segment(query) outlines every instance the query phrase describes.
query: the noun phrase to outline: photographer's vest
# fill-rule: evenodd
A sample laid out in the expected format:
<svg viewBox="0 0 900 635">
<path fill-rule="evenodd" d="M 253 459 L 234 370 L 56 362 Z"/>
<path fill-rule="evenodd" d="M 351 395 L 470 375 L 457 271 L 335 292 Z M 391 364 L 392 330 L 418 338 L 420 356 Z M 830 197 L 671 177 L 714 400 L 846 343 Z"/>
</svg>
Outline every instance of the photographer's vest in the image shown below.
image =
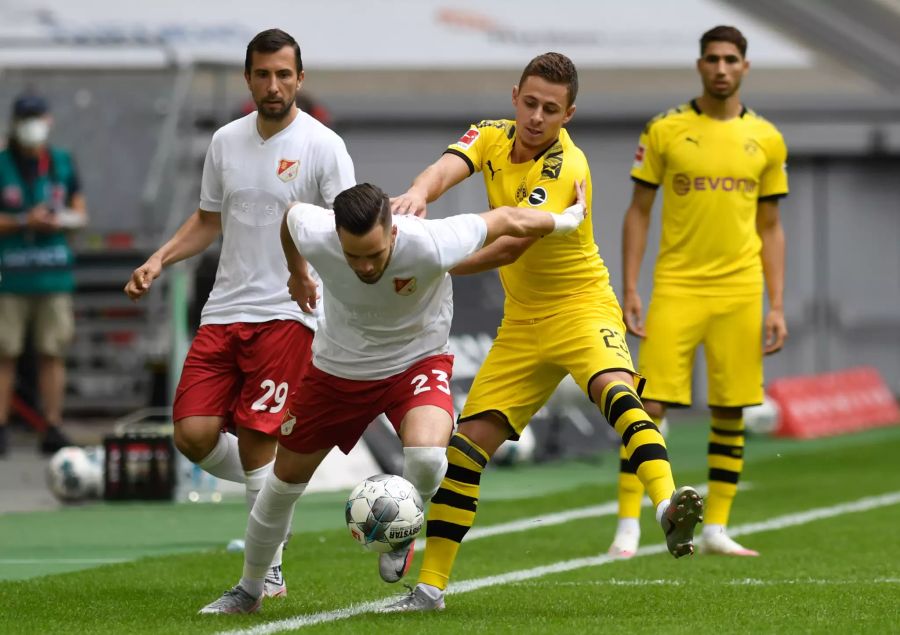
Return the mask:
<svg viewBox="0 0 900 635">
<path fill-rule="evenodd" d="M 74 291 L 73 255 L 65 232 L 37 233 L 26 229 L 0 235 L 0 293 L 30 294 L 67 293 Z M 42 203 L 52 210 L 65 207 L 71 193 L 67 190 L 72 181 L 73 169 L 70 157 L 65 151 L 52 148 L 39 158 L 36 175 L 33 181 L 25 182 L 9 149 L 0 151 L 0 212 L 25 216 L 31 208 Z"/>
</svg>

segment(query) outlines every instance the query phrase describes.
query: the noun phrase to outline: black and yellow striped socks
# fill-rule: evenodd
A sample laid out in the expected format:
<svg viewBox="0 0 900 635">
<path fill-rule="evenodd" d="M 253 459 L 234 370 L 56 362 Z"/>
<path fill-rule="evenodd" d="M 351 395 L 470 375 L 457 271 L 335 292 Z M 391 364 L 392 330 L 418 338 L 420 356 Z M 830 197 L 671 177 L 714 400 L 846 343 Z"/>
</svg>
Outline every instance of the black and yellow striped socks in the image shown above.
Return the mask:
<svg viewBox="0 0 900 635">
<path fill-rule="evenodd" d="M 602 391 L 599 405 L 608 421 L 622 438 L 624 453 L 639 482 L 646 488 L 655 508 L 663 501 L 670 497 L 675 488 L 674 481 L 666 449 L 665 442 L 657 427 L 646 412 L 635 390 L 625 382 L 612 381 Z M 640 494 L 637 498 L 638 510 L 640 503 Z"/>
<path fill-rule="evenodd" d="M 736 494 L 738 481 L 743 468 L 744 444 L 744 418 L 713 418 L 708 447 L 709 488 L 704 515 L 706 525 L 727 525 L 731 507 Z"/>
<path fill-rule="evenodd" d="M 624 444 L 620 444 L 619 452 L 620 466 L 618 482 L 618 518 L 632 518 L 636 519 L 640 517 L 641 502 L 645 489 L 628 459 Z"/>
<path fill-rule="evenodd" d="M 462 540 L 474 522 L 478 501 L 481 475 L 489 459 L 488 454 L 462 434 L 456 432 L 451 439 L 447 450 L 448 468 L 438 490 L 432 498 L 428 515 L 426 532 L 427 536 L 426 548 L 418 582 L 445 589 Z"/>
</svg>

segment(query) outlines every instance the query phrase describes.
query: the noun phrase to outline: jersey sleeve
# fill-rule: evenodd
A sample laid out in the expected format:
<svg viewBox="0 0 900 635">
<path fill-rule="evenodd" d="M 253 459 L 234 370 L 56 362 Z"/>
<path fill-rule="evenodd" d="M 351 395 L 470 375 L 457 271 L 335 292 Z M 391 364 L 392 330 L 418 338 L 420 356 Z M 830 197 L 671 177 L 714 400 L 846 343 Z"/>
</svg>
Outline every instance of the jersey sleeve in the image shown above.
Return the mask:
<svg viewBox="0 0 900 635">
<path fill-rule="evenodd" d="M 471 174 L 482 170 L 482 164 L 484 153 L 484 149 L 485 138 L 491 129 L 481 128 L 476 124 L 472 124 L 468 130 L 454 143 L 447 147 L 446 153 L 455 154 L 464 160 L 468 166 Z"/>
<path fill-rule="evenodd" d="M 328 208 L 333 207 L 334 200 L 338 194 L 356 184 L 354 166 L 352 160 L 347 151 L 345 144 L 341 138 L 335 135 L 332 142 L 323 152 L 319 160 L 317 179 L 321 196 Z"/>
<path fill-rule="evenodd" d="M 201 183 L 200 209 L 211 212 L 221 212 L 223 197 L 223 190 L 221 170 L 218 158 L 218 143 L 215 135 L 208 149 L 204 162 Z"/>
<path fill-rule="evenodd" d="M 654 126 L 651 121 L 645 128 L 640 136 L 630 174 L 633 180 L 653 188 L 658 187 L 662 182 L 664 174 L 664 163 L 662 156 L 660 139 L 661 131 L 659 126 Z"/>
<path fill-rule="evenodd" d="M 318 246 L 323 244 L 324 237 L 333 234 L 335 230 L 334 215 L 328 210 L 308 203 L 297 203 L 287 211 L 287 226 L 291 237 L 299 252 L 304 256 L 316 251 Z"/>
<path fill-rule="evenodd" d="M 775 134 L 767 144 L 766 150 L 767 160 L 765 169 L 761 175 L 760 182 L 759 199 L 774 199 L 788 195 L 787 156 L 787 150 L 786 145 L 781 134 Z"/>
<path fill-rule="evenodd" d="M 435 244 L 437 261 L 442 270 L 447 271 L 454 267 L 483 246 L 487 233 L 487 224 L 479 215 L 467 213 L 455 215 L 444 219 L 422 221 L 428 230 Z"/>
<path fill-rule="evenodd" d="M 590 191 L 590 172 L 586 158 L 580 150 L 572 149 L 564 152 L 560 147 L 553 147 L 544 155 L 543 160 L 530 171 L 526 179 L 524 197 L 518 202 L 518 206 L 539 209 L 557 213 L 561 212 L 575 202 L 575 182 L 585 180 Z"/>
</svg>

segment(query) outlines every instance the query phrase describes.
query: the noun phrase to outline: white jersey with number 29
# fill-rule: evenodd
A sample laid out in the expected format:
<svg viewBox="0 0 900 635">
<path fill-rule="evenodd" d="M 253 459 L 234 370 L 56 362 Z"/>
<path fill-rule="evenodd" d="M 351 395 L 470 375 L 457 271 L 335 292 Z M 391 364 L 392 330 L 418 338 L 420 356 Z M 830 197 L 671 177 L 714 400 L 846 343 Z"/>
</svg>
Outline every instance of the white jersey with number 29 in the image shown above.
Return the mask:
<svg viewBox="0 0 900 635">
<path fill-rule="evenodd" d="M 200 210 L 221 213 L 223 242 L 214 285 L 202 312 L 201 324 L 259 323 L 274 320 L 299 320 L 311 328 L 315 328 L 315 317 L 304 314 L 290 297 L 287 289 L 288 271 L 279 236 L 282 216 L 292 201 L 302 201 L 330 207 L 338 193 L 356 184 L 353 165 L 341 137 L 307 114 L 300 111 L 285 129 L 265 140 L 258 133 L 256 112 L 223 126 L 215 133 L 207 153 L 202 177 Z"/>
</svg>

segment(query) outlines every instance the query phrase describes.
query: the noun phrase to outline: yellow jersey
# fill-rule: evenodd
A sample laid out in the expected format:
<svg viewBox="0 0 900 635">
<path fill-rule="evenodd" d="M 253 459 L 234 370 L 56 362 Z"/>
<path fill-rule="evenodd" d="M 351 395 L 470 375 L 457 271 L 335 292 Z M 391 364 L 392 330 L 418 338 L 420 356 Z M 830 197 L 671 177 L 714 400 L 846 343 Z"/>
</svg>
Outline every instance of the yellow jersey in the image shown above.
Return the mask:
<svg viewBox="0 0 900 635">
<path fill-rule="evenodd" d="M 783 138 L 775 126 L 746 107 L 739 116 L 724 122 L 702 114 L 695 100 L 659 115 L 649 122 L 642 133 L 631 171 L 631 179 L 650 187 L 663 189 L 662 233 L 654 277 L 654 287 L 703 295 L 736 295 L 762 292 L 761 241 L 756 230 L 757 203 L 761 200 L 782 197 L 789 193 L 786 167 L 787 151 Z"/>
<path fill-rule="evenodd" d="M 587 159 L 563 128 L 557 141 L 541 154 L 523 163 L 511 163 L 510 156 L 515 138 L 515 122 L 510 120 L 485 120 L 471 126 L 458 141 L 450 145 L 446 151 L 462 158 L 469 166 L 470 174 L 479 171 L 483 173 L 490 209 L 501 206 L 528 207 L 558 213 L 575 202 L 574 182 L 585 180 L 588 215 L 577 231 L 561 236 L 551 235 L 538 240 L 513 263 L 500 268 L 500 277 L 505 293 L 504 316 L 512 320 L 537 319 L 560 313 L 573 306 L 583 306 L 587 303 L 604 304 L 617 301 L 609 283 L 609 276 L 594 240 L 591 209 L 592 187 Z"/>
</svg>

